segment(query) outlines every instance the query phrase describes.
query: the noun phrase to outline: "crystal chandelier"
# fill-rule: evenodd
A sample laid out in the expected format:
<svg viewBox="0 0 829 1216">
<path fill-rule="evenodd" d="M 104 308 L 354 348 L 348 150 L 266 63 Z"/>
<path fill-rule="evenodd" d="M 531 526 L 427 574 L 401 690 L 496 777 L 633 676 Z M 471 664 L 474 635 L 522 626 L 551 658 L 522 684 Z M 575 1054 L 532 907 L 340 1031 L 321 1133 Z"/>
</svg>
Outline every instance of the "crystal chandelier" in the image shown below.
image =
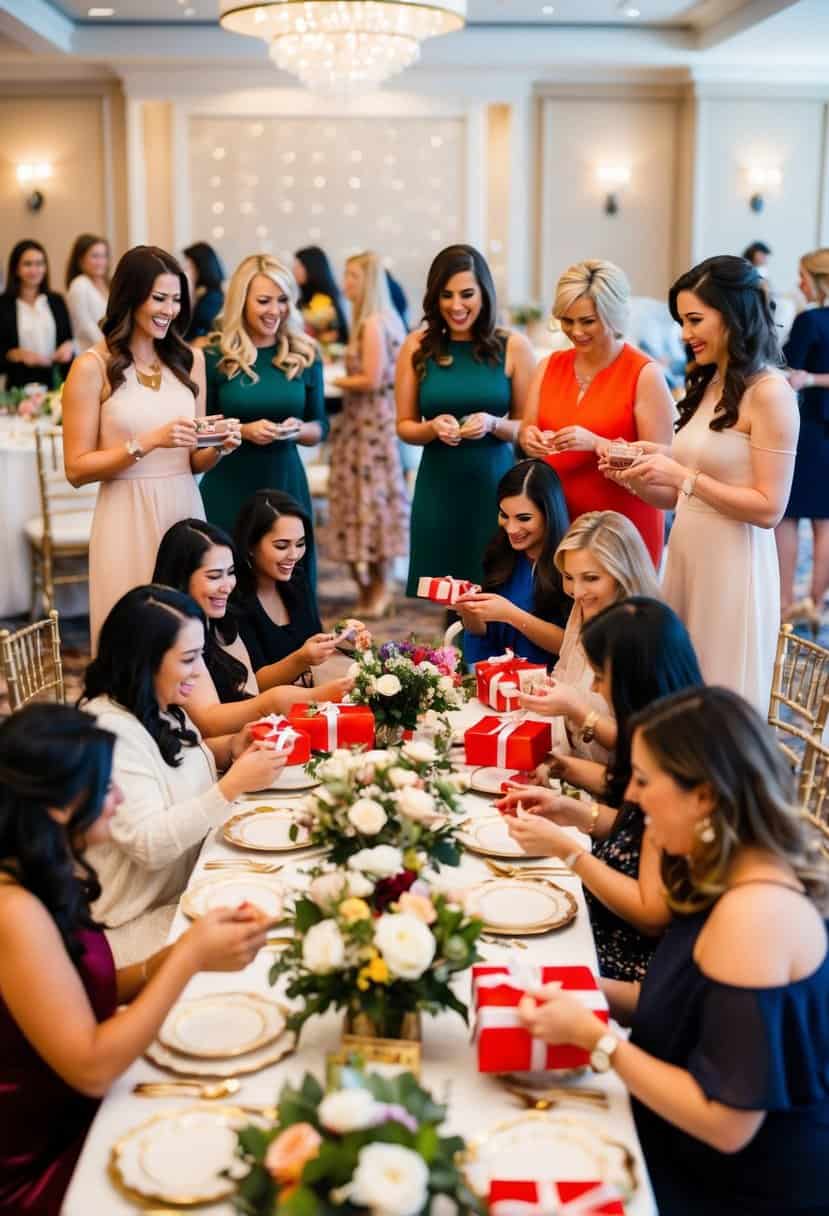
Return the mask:
<svg viewBox="0 0 829 1216">
<path fill-rule="evenodd" d="M 460 30 L 465 22 L 466 0 L 261 0 L 220 0 L 220 24 L 229 31 L 264 39 L 268 43 L 270 56 L 277 66 L 297 76 L 309 88 L 320 91 L 359 91 L 371 89 L 418 60 L 422 40 Z"/>
</svg>

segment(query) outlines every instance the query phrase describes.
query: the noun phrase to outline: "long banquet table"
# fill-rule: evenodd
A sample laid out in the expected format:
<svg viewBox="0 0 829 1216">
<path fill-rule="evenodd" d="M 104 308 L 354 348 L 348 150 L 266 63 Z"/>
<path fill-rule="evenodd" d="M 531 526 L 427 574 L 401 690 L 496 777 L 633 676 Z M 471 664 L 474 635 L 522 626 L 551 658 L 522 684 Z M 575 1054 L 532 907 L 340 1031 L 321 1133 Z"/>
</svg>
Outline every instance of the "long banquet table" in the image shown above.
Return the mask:
<svg viewBox="0 0 829 1216">
<path fill-rule="evenodd" d="M 194 1104 L 194 1097 L 146 1099 L 131 1092 L 137 1081 L 173 1079 L 142 1057 L 112 1086 L 94 1121 L 62 1210 L 64 1216 L 120 1216 L 140 1210 L 118 1191 L 107 1173 L 112 1145 L 127 1132 L 161 1110 Z M 458 1015 L 446 1012 L 435 1018 L 424 1017 L 422 1080 L 438 1099 L 449 1104 L 448 1129 L 469 1139 L 520 1113 L 520 1107 L 491 1076 L 478 1074 L 469 1030 Z M 298 1081 L 307 1070 L 324 1079 L 325 1054 L 338 1046 L 342 1015 L 331 1014 L 308 1021 L 297 1050 L 275 1065 L 241 1079 L 243 1088 L 226 1103 L 251 1105 L 272 1104 L 285 1080 Z M 482 944 L 479 948 L 486 962 L 504 962 L 517 955 L 523 963 L 585 964 L 597 971 L 595 947 L 581 884 L 575 875 L 554 879 L 573 894 L 579 907 L 576 918 L 566 929 L 523 939 L 528 949 L 517 951 L 502 944 Z M 605 1088 L 610 1104 L 607 1110 L 565 1106 L 564 1113 L 586 1123 L 590 1122 L 628 1145 L 636 1159 L 638 1190 L 626 1206 L 627 1216 L 656 1216 L 656 1208 L 637 1138 L 627 1093 L 619 1078 L 613 1073 L 589 1077 L 589 1085 Z M 266 976 L 275 956 L 268 948 L 244 972 L 199 974 L 189 983 L 185 997 L 228 991 L 250 990 L 279 997 L 280 989 L 271 989 Z M 207 836 L 189 885 L 205 880 L 205 861 L 249 856 L 223 841 L 221 827 Z M 491 876 L 480 858 L 467 852 L 457 870 L 441 869 L 442 886 L 464 887 Z M 490 799 L 470 792 L 462 798 L 467 816 L 491 815 Z M 213 1216 L 231 1216 L 233 1209 L 229 1200 L 195 1209 Z M 187 929 L 189 922 L 180 909 L 171 930 L 171 941 Z M 302 852 L 276 856 L 275 861 L 294 860 L 302 866 Z M 462 997 L 468 997 L 468 976 L 465 983 Z M 467 706 L 463 715 L 467 719 L 473 706 Z M 260 794 L 256 801 L 271 801 Z"/>
</svg>

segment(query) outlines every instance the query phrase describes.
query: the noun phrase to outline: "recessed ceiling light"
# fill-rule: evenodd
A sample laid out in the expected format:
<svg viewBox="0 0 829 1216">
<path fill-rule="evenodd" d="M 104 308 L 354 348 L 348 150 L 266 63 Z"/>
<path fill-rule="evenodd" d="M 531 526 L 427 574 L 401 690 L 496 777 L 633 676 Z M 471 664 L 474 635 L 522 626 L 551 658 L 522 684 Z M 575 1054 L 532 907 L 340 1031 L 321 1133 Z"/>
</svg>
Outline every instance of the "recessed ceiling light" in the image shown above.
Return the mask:
<svg viewBox="0 0 829 1216">
<path fill-rule="evenodd" d="M 93 7 L 88 9 L 88 17 L 93 18 L 108 18 L 114 16 L 114 8 L 110 7 Z"/>
<path fill-rule="evenodd" d="M 184 10 L 184 17 L 190 17 L 194 16 L 196 12 L 195 8 L 190 7 Z"/>
<path fill-rule="evenodd" d="M 543 6 L 541 11 L 543 15 L 549 16 L 554 14 L 554 6 L 548 4 Z"/>
<path fill-rule="evenodd" d="M 622 0 L 619 6 L 619 11 L 622 16 L 633 19 L 638 18 L 641 14 L 640 8 L 634 3 L 629 3 L 628 0 Z"/>
</svg>

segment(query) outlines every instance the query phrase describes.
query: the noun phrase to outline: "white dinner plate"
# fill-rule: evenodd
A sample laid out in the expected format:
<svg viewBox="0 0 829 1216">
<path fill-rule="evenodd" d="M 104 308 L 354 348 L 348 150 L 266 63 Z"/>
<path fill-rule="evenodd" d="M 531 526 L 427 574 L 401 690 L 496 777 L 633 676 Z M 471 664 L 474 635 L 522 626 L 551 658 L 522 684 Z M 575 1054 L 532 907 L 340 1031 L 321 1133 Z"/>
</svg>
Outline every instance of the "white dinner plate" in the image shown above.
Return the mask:
<svg viewBox="0 0 829 1216">
<path fill-rule="evenodd" d="M 491 767 L 478 767 L 472 771 L 470 781 L 470 789 L 480 793 L 498 795 L 502 793 L 501 786 L 504 782 L 513 780 L 520 775 L 520 771 L 505 768 Z"/>
<path fill-rule="evenodd" d="M 577 1116 L 529 1111 L 503 1122 L 468 1143 L 465 1171 L 470 1187 L 480 1195 L 487 1195 L 492 1179 L 504 1180 L 538 1178 L 541 1162 L 545 1178 L 571 1181 L 599 1181 L 616 1187 L 623 1199 L 628 1200 L 636 1189 L 635 1159 L 627 1146 L 613 1137 L 598 1113 Z"/>
<path fill-rule="evenodd" d="M 303 765 L 288 765 L 279 773 L 272 789 L 277 792 L 313 789 L 320 784 L 318 780 L 307 773 Z"/>
<path fill-rule="evenodd" d="M 205 1059 L 225 1059 L 244 1054 L 272 1042 L 285 1030 L 286 1015 L 279 1004 L 253 993 L 237 992 L 220 993 L 180 1001 L 171 1011 L 160 1029 L 158 1037 L 161 1044 L 174 1051 Z"/>
<path fill-rule="evenodd" d="M 173 1050 L 156 1040 L 146 1050 L 146 1058 L 156 1066 L 182 1076 L 196 1076 L 208 1078 L 223 1078 L 252 1073 L 270 1066 L 291 1052 L 296 1044 L 296 1035 L 291 1031 L 285 1030 L 272 1041 L 243 1055 L 220 1058 L 202 1058 Z"/>
<path fill-rule="evenodd" d="M 495 878 L 465 891 L 465 905 L 469 912 L 484 920 L 484 930 L 490 933 L 514 935 L 543 933 L 560 928 L 572 922 L 577 912 L 577 904 L 572 895 L 548 880 L 535 879 Z"/>
<path fill-rule="evenodd" d="M 237 1130 L 250 1122 L 250 1115 L 235 1107 L 200 1104 L 192 1107 L 161 1112 L 126 1134 L 112 1149 L 112 1163 L 116 1174 L 128 1188 L 142 1196 L 163 1202 L 189 1206 L 217 1200 L 233 1194 L 237 1181 L 249 1168 L 236 1154 Z"/>
<path fill-rule="evenodd" d="M 298 824 L 295 840 L 291 838 L 290 831 L 295 822 L 296 806 L 289 805 L 282 807 L 263 803 L 235 815 L 225 823 L 223 833 L 225 839 L 236 846 L 257 851 L 276 852 L 290 851 L 308 847 L 310 842 L 308 828 Z"/>
<path fill-rule="evenodd" d="M 457 835 L 460 840 L 469 851 L 496 858 L 523 859 L 536 858 L 544 854 L 526 853 L 514 839 L 509 835 L 504 817 L 496 815 L 467 820 Z"/>
<path fill-rule="evenodd" d="M 284 888 L 274 876 L 254 873 L 241 873 L 237 875 L 216 876 L 195 884 L 184 893 L 181 902 L 182 911 L 193 920 L 216 908 L 235 908 L 244 903 L 252 904 L 261 910 L 272 922 L 281 919 L 284 909 Z"/>
</svg>

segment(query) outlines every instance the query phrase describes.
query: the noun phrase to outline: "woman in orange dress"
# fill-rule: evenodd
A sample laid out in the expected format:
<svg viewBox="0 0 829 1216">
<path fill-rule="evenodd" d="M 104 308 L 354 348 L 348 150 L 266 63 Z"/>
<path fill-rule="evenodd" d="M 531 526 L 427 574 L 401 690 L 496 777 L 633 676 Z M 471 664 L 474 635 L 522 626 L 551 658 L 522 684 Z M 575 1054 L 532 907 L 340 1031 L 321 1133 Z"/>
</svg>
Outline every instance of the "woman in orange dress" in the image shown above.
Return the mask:
<svg viewBox="0 0 829 1216">
<path fill-rule="evenodd" d="M 519 441 L 526 454 L 547 460 L 559 475 L 571 520 L 590 510 L 614 510 L 632 520 L 642 536 L 657 569 L 663 545 L 664 513 L 605 478 L 598 468 L 598 457 L 613 439 L 671 444 L 674 406 L 660 366 L 622 339 L 631 291 L 624 271 L 608 261 L 590 260 L 571 266 L 558 281 L 553 311 L 565 334 L 573 343 L 572 349 L 551 354 L 536 369 Z"/>
</svg>

